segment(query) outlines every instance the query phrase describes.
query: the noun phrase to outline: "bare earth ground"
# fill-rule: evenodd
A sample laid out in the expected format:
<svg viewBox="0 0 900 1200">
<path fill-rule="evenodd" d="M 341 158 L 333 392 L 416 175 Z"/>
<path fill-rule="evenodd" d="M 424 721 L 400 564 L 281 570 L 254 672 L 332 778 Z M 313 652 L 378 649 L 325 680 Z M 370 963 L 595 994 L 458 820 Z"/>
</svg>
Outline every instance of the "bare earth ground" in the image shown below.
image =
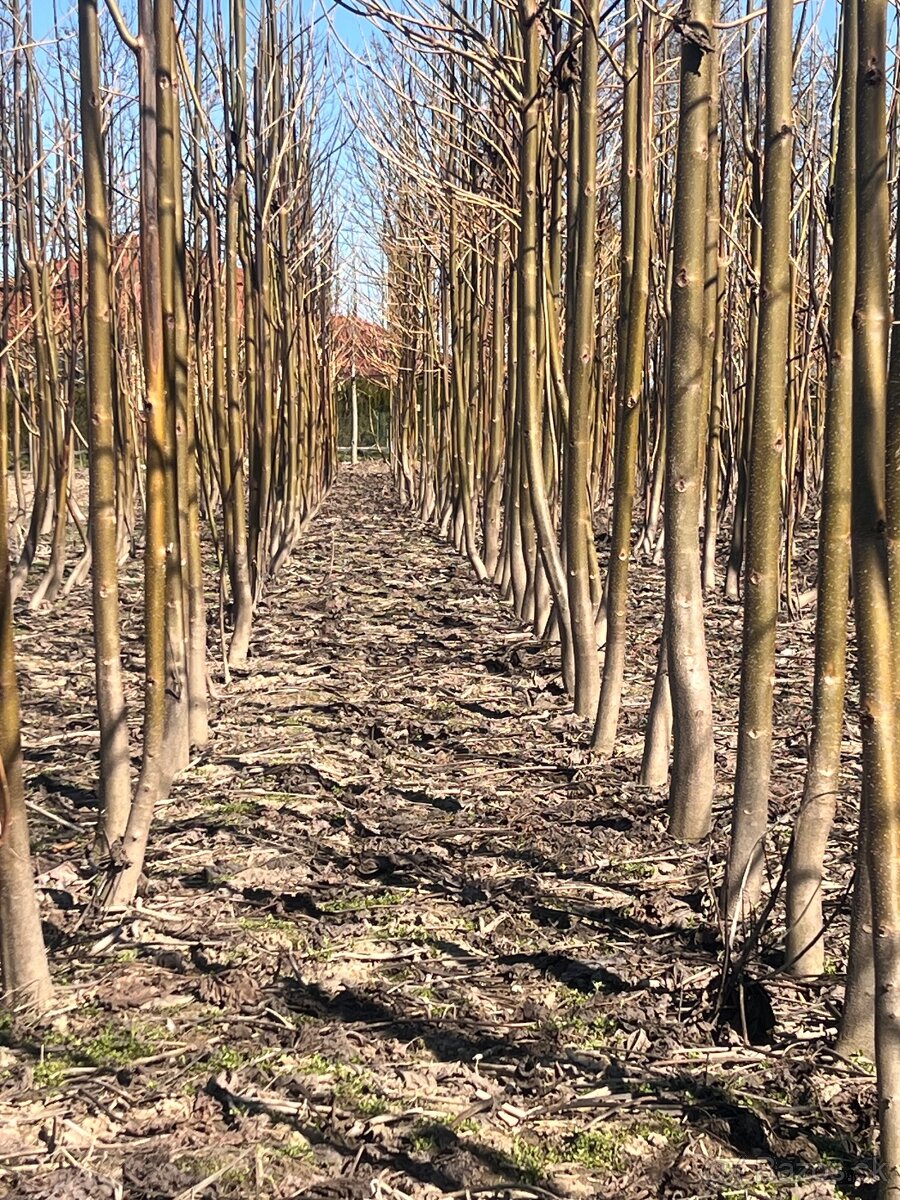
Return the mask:
<svg viewBox="0 0 900 1200">
<path fill-rule="evenodd" d="M 48 611 L 17 610 L 26 762 L 39 881 L 58 988 L 57 1009 L 43 1025 L 8 1025 L 0 1036 L 0 1195 L 75 1198 L 558 1196 L 615 1198 L 868 1196 L 875 1094 L 870 1073 L 828 1051 L 843 984 L 836 974 L 803 989 L 778 976 L 778 914 L 750 968 L 744 998 L 754 1046 L 716 1017 L 720 953 L 711 900 L 723 843 L 688 849 L 665 838 L 663 800 L 635 784 L 659 626 L 660 569 L 645 564 L 636 571 L 635 624 L 619 757 L 592 763 L 583 750 L 586 733 L 557 687 L 553 649 L 542 649 L 457 556 L 396 506 L 384 468 L 364 465 L 343 475 L 258 613 L 252 672 L 235 679 L 213 704 L 213 744 L 178 781 L 153 830 L 146 895 L 122 918 L 89 909 L 96 880 L 83 855 L 93 822 L 96 742 L 87 587 Z M 782 631 L 774 808 L 782 844 L 801 783 L 809 694 L 811 612 Z M 739 613 L 717 601 L 708 621 L 718 721 L 722 827 L 733 766 Z M 852 815 L 847 811 L 833 853 L 833 958 L 841 958 Z M 141 668 L 136 560 L 125 567 L 125 661 L 135 688 Z M 216 612 L 210 607 L 210 647 L 217 654 Z"/>
</svg>

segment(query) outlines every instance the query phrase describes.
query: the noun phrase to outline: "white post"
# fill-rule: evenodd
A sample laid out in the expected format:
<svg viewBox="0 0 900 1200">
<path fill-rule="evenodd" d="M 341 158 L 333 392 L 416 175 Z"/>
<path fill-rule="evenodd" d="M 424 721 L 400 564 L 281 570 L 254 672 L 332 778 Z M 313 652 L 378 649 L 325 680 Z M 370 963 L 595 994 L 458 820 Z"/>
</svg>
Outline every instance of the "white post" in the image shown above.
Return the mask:
<svg viewBox="0 0 900 1200">
<path fill-rule="evenodd" d="M 356 376 L 355 365 L 351 369 L 351 385 L 350 389 L 351 409 L 351 464 L 355 465 L 358 460 L 359 419 Z"/>
</svg>

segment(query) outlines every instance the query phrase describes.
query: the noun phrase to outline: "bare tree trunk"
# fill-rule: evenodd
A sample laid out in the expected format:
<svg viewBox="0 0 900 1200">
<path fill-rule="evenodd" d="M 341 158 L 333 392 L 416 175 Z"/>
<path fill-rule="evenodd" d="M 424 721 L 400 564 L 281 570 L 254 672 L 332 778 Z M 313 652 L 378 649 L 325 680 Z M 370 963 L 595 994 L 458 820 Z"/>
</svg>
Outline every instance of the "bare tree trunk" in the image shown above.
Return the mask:
<svg viewBox="0 0 900 1200">
<path fill-rule="evenodd" d="M 612 531 L 607 582 L 607 631 L 600 698 L 593 735 L 593 749 L 604 756 L 612 753 L 615 742 L 624 676 L 629 572 L 632 549 L 632 526 L 635 495 L 641 398 L 644 392 L 644 365 L 647 335 L 653 184 L 651 160 L 653 63 L 651 10 L 645 8 L 641 36 L 639 78 L 637 184 L 634 212 L 634 244 L 631 259 L 631 288 L 624 331 L 624 342 L 619 344 L 625 363 L 619 377 L 621 393 L 617 400 L 616 461 Z"/>
<path fill-rule="evenodd" d="M 825 468 L 820 526 L 812 727 L 809 761 L 803 796 L 794 831 L 786 889 L 787 922 L 786 965 L 795 976 L 820 975 L 824 969 L 824 940 L 822 898 L 824 856 L 836 808 L 840 777 L 846 667 L 847 617 L 849 594 L 852 442 L 846 431 L 851 427 L 853 400 L 853 314 L 855 303 L 856 247 L 855 173 L 857 37 L 856 0 L 843 0 L 840 90 L 834 196 L 833 253 L 830 318 L 831 338 L 825 437 Z"/>
<path fill-rule="evenodd" d="M 857 272 L 853 354 L 853 484 L 852 549 L 860 688 L 861 733 L 863 745 L 863 803 L 869 836 L 868 858 L 872 897 L 875 976 L 875 1057 L 878 1081 L 882 1168 L 879 1187 L 880 1197 L 900 1196 L 900 1016 L 895 1005 L 900 982 L 900 783 L 898 772 L 897 724 L 886 530 L 885 460 L 887 413 L 887 351 L 890 311 L 888 296 L 889 222 L 886 122 L 886 0 L 859 0 L 856 172 L 857 200 Z"/>
<path fill-rule="evenodd" d="M 4 467 L 3 486 L 0 490 L 0 773 L 0 811 L 4 833 L 0 841 L 0 963 L 5 1004 L 12 1009 L 45 1009 L 50 1002 L 52 990 L 33 876 L 22 774 L 19 691 L 16 674 L 10 581 L 6 471 L 8 456 L 7 421 L 7 358 L 5 350 L 0 359 L 0 462 Z"/>
<path fill-rule="evenodd" d="M 779 596 L 779 557 L 781 537 L 781 482 L 790 313 L 790 232 L 793 141 L 792 86 L 793 55 L 792 34 L 793 6 L 790 0 L 773 0 L 766 12 L 766 54 L 765 165 L 763 183 L 762 260 L 757 379 L 754 401 L 749 475 L 740 715 L 731 840 L 723 899 L 729 919 L 736 911 L 749 914 L 759 902 L 762 884 L 772 750 L 772 718 L 775 669 L 775 641 Z"/>
<path fill-rule="evenodd" d="M 495 239 L 493 269 L 492 360 L 489 421 L 487 435 L 483 518 L 484 536 L 484 561 L 489 577 L 496 579 L 500 555 L 501 509 L 504 429 L 503 416 L 504 332 L 504 302 L 506 294 L 505 248 L 502 236 L 498 233 Z"/>
<path fill-rule="evenodd" d="M 226 204 L 225 268 L 226 272 L 226 344 L 228 429 L 230 464 L 230 493 L 228 497 L 232 513 L 232 596 L 234 608 L 234 628 L 228 654 L 230 667 L 246 665 L 252 626 L 252 596 L 249 567 L 244 462 L 243 412 L 241 402 L 239 358 L 238 263 L 239 223 L 247 185 L 246 5 L 243 0 L 232 0 L 230 9 L 232 26 L 232 60 L 230 73 L 229 121 L 231 125 L 234 157 Z M 249 297 L 244 311 L 249 314 Z"/>
<path fill-rule="evenodd" d="M 179 497 L 179 529 L 182 545 L 182 563 L 186 633 L 185 673 L 187 692 L 189 744 L 199 749 L 205 748 L 209 742 L 206 655 L 206 612 L 202 572 L 196 420 L 189 368 L 190 340 L 189 332 L 183 184 L 180 136 L 180 108 L 176 56 L 172 48 L 172 123 L 176 135 L 173 140 L 174 230 L 174 314 L 175 387 L 174 408 L 176 435 L 176 463 Z"/>
<path fill-rule="evenodd" d="M 541 578 L 549 582 L 558 619 L 564 680 L 569 691 L 574 693 L 574 657 L 567 586 L 547 495 L 542 449 L 542 385 L 539 325 L 540 300 L 539 273 L 541 259 L 538 195 L 541 91 L 539 87 L 540 30 L 536 0 L 518 0 L 519 22 L 524 49 L 524 72 L 523 127 L 521 135 L 519 197 L 522 215 L 518 247 L 518 283 L 519 289 L 518 344 L 520 401 L 523 436 L 523 486 L 527 481 L 534 525 L 543 570 L 536 576 L 535 615 L 539 624 L 544 622 L 539 593 Z"/>
<path fill-rule="evenodd" d="M 176 161 L 180 154 L 173 0 L 155 0 L 155 15 L 157 58 L 157 193 L 166 419 L 165 465 L 167 529 L 166 614 L 167 671 L 166 762 L 169 779 L 188 765 L 190 746 L 189 685 L 187 647 L 186 593 L 187 574 L 186 547 L 188 498 L 186 442 L 186 359 L 179 360 L 179 324 L 177 295 L 179 278 L 176 185 L 181 183 Z"/>
<path fill-rule="evenodd" d="M 844 1001 L 836 1048 L 843 1055 L 862 1054 L 871 1061 L 875 1061 L 875 1027 L 876 987 L 874 957 L 874 940 L 872 918 L 872 892 L 869 868 L 869 844 L 868 817 L 864 807 L 860 812 L 851 913 L 849 944 Z"/>
<path fill-rule="evenodd" d="M 590 0 L 585 7 L 582 26 L 579 122 L 579 155 L 577 256 L 573 258 L 574 286 L 574 312 L 569 316 L 572 323 L 572 352 L 568 383 L 569 396 L 563 513 L 567 588 L 574 667 L 574 699 L 576 714 L 593 717 L 596 713 L 600 684 L 600 678 L 591 583 L 591 548 L 594 536 L 589 490 L 592 372 L 594 357 L 595 239 L 597 219 L 597 105 L 599 46 L 598 42 L 599 0 Z M 556 321 L 555 313 L 551 313 L 548 324 Z"/>
<path fill-rule="evenodd" d="M 673 721 L 671 693 L 669 682 L 669 658 L 667 626 L 664 620 L 658 652 L 654 686 L 647 718 L 640 776 L 640 783 L 644 786 L 663 789 L 668 781 L 669 755 Z"/>
<path fill-rule="evenodd" d="M 690 7 L 690 33 L 682 39 L 680 115 L 673 229 L 673 278 L 667 424 L 668 428 L 665 517 L 666 614 L 674 747 L 670 794 L 670 832 L 679 839 L 698 840 L 708 833 L 715 780 L 711 692 L 705 637 L 698 540 L 702 478 L 700 431 L 704 426 L 707 399 L 703 393 L 704 325 L 709 114 L 715 58 L 711 0 L 695 0 Z"/>
<path fill-rule="evenodd" d="M 157 56 L 153 0 L 140 0 L 138 65 L 141 114 L 141 183 L 140 206 L 141 230 L 141 309 L 144 361 L 146 432 L 146 489 L 144 583 L 145 695 L 142 766 L 123 842 L 123 865 L 114 877 L 108 901 L 115 906 L 132 902 L 142 871 L 155 804 L 167 788 L 171 773 L 165 760 L 167 657 L 166 598 L 168 514 L 167 456 L 168 416 L 166 400 L 158 217 L 157 114 L 156 76 Z"/>
<path fill-rule="evenodd" d="M 81 108 L 87 248 L 88 300 L 87 308 L 90 457 L 90 504 L 96 697 L 100 730 L 100 817 L 98 850 L 108 850 L 124 835 L 131 803 L 129 739 L 120 654 L 115 445 L 112 386 L 112 347 L 109 268 L 109 234 L 101 114 L 98 14 L 96 0 L 79 0 L 79 39 L 81 74 Z"/>
</svg>

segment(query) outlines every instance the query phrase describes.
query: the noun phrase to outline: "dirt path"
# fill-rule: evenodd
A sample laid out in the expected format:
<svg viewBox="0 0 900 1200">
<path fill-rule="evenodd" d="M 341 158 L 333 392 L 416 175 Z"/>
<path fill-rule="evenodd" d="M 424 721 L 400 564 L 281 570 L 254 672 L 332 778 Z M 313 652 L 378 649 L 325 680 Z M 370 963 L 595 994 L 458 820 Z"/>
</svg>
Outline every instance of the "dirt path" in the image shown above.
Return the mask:
<svg viewBox="0 0 900 1200">
<path fill-rule="evenodd" d="M 47 1027 L 6 1029 L 0 1055 L 0 1195 L 37 1197 L 400 1197 L 552 1195 L 618 1197 L 808 1196 L 863 1195 L 873 1087 L 865 1071 L 833 1059 L 817 1038 L 833 1027 L 836 988 L 798 989 L 769 977 L 746 996 L 749 1016 L 766 1048 L 750 1049 L 713 1021 L 718 958 L 709 897 L 707 851 L 673 848 L 664 837 L 660 800 L 634 785 L 641 697 L 624 714 L 625 754 L 610 765 L 586 762 L 583 730 L 557 689 L 551 660 L 454 553 L 397 510 L 382 469 L 347 470 L 259 613 L 251 674 L 234 680 L 214 706 L 214 744 L 179 781 L 153 832 L 147 894 L 124 920 L 84 916 L 93 881 L 79 857 L 92 819 L 93 739 L 85 595 L 52 612 L 21 615 L 20 648 L 35 842 L 60 990 L 59 1010 Z M 127 663 L 138 669 L 137 602 L 128 609 Z M 794 1040 L 799 1014 L 808 1040 Z"/>
</svg>

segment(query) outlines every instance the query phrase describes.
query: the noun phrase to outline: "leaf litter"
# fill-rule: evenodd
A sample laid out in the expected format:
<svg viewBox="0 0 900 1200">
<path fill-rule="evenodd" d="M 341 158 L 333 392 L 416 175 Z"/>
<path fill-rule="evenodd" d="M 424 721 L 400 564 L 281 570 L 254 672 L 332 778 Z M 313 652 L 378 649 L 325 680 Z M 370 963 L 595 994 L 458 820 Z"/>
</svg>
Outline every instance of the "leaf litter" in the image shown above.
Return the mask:
<svg viewBox="0 0 900 1200">
<path fill-rule="evenodd" d="M 870 1195 L 875 1094 L 870 1064 L 846 1062 L 830 1051 L 843 986 L 837 973 L 803 986 L 779 975 L 780 911 L 777 907 L 744 983 L 744 1003 L 755 1010 L 754 1045 L 716 1015 L 721 953 L 712 882 L 723 852 L 737 702 L 738 610 L 716 600 L 707 615 L 719 732 L 717 829 L 707 847 L 674 846 L 665 835 L 664 797 L 637 786 L 637 761 L 655 661 L 662 572 L 648 562 L 637 568 L 619 755 L 601 763 L 584 752 L 589 729 L 572 715 L 559 685 L 555 647 L 542 646 L 453 552 L 396 505 L 385 468 L 367 465 L 345 472 L 258 610 L 250 671 L 215 689 L 211 745 L 178 780 L 154 825 L 143 894 L 128 912 L 100 914 L 91 906 L 97 877 L 84 856 L 94 818 L 97 740 L 93 713 L 89 602 L 85 588 L 49 610 L 17 614 L 27 776 L 38 880 L 57 986 L 57 1007 L 42 1023 L 8 1022 L 0 1045 L 0 1193 L 10 1197 L 267 1198 L 602 1197 L 822 1197 Z M 782 850 L 801 785 L 811 666 L 807 613 L 781 629 L 773 837 Z M 852 867 L 853 807 L 844 803 L 829 865 L 830 956 L 838 962 L 846 940 L 845 894 Z M 123 567 L 124 648 L 134 727 L 140 677 L 139 562 Z M 216 655 L 217 614 L 210 594 L 210 655 Z M 848 779 L 858 778 L 857 746 L 849 742 Z"/>
</svg>

